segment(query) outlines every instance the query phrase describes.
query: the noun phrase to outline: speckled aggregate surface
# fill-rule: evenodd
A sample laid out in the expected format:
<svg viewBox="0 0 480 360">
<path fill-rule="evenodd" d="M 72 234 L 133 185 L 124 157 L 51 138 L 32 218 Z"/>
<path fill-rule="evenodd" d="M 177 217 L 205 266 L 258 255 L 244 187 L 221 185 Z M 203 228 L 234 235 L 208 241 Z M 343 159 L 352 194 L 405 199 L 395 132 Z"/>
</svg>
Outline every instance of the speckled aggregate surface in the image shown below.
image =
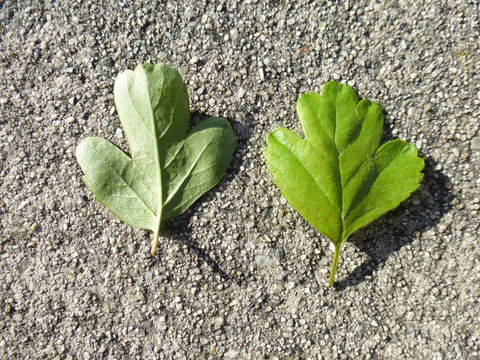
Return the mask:
<svg viewBox="0 0 480 360">
<path fill-rule="evenodd" d="M 479 206 L 480 141 L 479 6 L 477 1 L 102 1 L 4 1 L 0 8 L 0 359 L 480 359 L 480 315 Z M 81 171 L 74 158 L 75 147 L 84 136 L 102 136 L 126 150 L 126 142 L 113 106 L 113 82 L 118 73 L 143 62 L 167 62 L 180 70 L 189 89 L 193 117 L 222 116 L 232 122 L 239 138 L 234 162 L 223 181 L 165 229 L 156 259 L 149 255 L 150 234 L 119 222 L 94 200 L 81 181 Z M 327 240 L 318 235 L 281 197 L 263 163 L 262 154 L 266 132 L 281 125 L 301 133 L 294 109 L 299 93 L 319 90 L 329 79 L 351 84 L 361 96 L 378 101 L 385 110 L 385 139 L 401 138 L 415 143 L 426 160 L 425 179 L 420 189 L 397 209 L 356 234 L 342 253 L 335 291 L 326 286 L 332 253 Z"/>
</svg>

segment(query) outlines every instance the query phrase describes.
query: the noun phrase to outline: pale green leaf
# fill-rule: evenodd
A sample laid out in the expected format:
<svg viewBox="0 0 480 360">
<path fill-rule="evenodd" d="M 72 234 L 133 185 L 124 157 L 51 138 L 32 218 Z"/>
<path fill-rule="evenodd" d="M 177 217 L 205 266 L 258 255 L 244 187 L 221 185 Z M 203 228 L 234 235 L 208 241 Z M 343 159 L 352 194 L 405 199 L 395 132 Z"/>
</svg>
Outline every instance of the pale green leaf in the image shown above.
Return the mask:
<svg viewBox="0 0 480 360">
<path fill-rule="evenodd" d="M 325 84 L 321 95 L 310 93 L 302 94 L 297 103 L 297 110 L 306 139 L 302 139 L 287 129 L 279 128 L 268 134 L 265 152 L 266 164 L 272 173 L 275 182 L 288 202 L 314 227 L 332 241 L 336 248 L 330 283 L 332 285 L 341 248 L 353 232 L 365 226 L 383 214 L 395 208 L 413 192 L 417 189 L 422 178 L 423 160 L 417 156 L 417 150 L 413 145 L 401 140 L 393 140 L 380 146 L 383 127 L 383 113 L 379 105 L 366 99 L 361 100 L 350 86 L 333 82 Z"/>
<path fill-rule="evenodd" d="M 84 181 L 91 191 L 95 194 L 95 198 L 119 218 L 128 224 L 155 232 L 152 249 L 155 254 L 161 223 L 182 213 L 203 194 L 217 184 L 223 176 L 231 161 L 236 142 L 234 133 L 227 120 L 220 118 L 211 118 L 201 121 L 188 132 L 189 120 L 189 102 L 186 87 L 176 69 L 163 64 L 154 65 L 146 64 L 137 67 L 134 71 L 128 70 L 118 76 L 114 86 L 115 104 L 130 147 L 130 157 L 106 140 L 96 137 L 90 137 L 83 140 L 77 148 L 76 155 L 79 163 L 85 174 Z"/>
</svg>

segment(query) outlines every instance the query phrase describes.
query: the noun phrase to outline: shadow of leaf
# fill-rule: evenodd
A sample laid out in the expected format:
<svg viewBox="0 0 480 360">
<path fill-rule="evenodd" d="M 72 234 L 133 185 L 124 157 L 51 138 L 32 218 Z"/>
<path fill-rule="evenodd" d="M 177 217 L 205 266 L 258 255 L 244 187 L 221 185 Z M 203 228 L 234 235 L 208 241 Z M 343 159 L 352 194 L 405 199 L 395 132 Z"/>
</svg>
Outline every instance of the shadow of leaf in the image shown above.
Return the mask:
<svg viewBox="0 0 480 360">
<path fill-rule="evenodd" d="M 365 229 L 352 236 L 352 242 L 360 250 L 368 255 L 370 259 L 366 261 L 345 278 L 337 282 L 335 287 L 340 290 L 357 285 L 362 282 L 377 269 L 379 265 L 385 262 L 389 256 L 414 240 L 416 232 L 423 232 L 434 227 L 451 208 L 454 195 L 450 192 L 451 182 L 441 171 L 435 170 L 436 162 L 432 159 L 426 156 L 425 161 L 424 177 L 420 189 L 412 195 L 413 199 L 418 199 L 419 205 L 408 207 L 409 214 L 406 214 L 407 205 L 403 204 L 386 216 L 387 219 L 395 219 L 397 224 L 393 227 L 385 221 L 379 224 L 375 232 L 377 236 L 373 239 L 360 235 L 365 234 Z M 395 235 L 395 241 L 385 242 L 378 234 L 389 233 Z M 372 224 L 366 230 L 376 225 Z"/>
<path fill-rule="evenodd" d="M 203 245 L 193 239 L 191 230 L 189 224 L 199 205 L 208 197 L 208 193 L 212 191 L 220 185 L 224 186 L 228 184 L 237 176 L 244 159 L 239 154 L 244 153 L 247 146 L 247 141 L 251 134 L 251 128 L 249 124 L 251 117 L 247 117 L 245 125 L 228 117 L 224 117 L 230 122 L 237 136 L 237 147 L 234 153 L 233 161 L 225 175 L 215 187 L 203 195 L 183 214 L 178 217 L 167 222 L 164 226 L 164 230 L 172 239 L 184 245 L 211 269 L 216 273 L 225 281 L 231 281 L 241 286 L 242 280 L 233 276 L 226 272 L 217 259 L 210 253 L 206 249 Z M 208 117 L 204 114 L 196 112 L 191 115 L 191 121 L 192 125 Z M 183 235 L 178 236 L 179 232 Z"/>
</svg>

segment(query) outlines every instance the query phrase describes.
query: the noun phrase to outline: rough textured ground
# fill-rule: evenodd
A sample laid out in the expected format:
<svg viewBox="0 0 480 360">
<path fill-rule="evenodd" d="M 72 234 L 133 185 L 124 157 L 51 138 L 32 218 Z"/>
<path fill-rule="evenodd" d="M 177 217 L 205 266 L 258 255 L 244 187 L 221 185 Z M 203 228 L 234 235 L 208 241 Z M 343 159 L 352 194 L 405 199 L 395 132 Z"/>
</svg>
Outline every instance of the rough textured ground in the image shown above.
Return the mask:
<svg viewBox="0 0 480 360">
<path fill-rule="evenodd" d="M 8 0 L 0 5 L 0 359 L 480 359 L 479 305 L 480 283 L 479 239 L 480 101 L 478 2 L 474 1 L 162 1 L 82 1 L 37 2 Z M 193 110 L 198 116 L 221 115 L 233 122 L 240 140 L 233 165 L 222 183 L 196 203 L 189 212 L 167 225 L 157 258 L 148 255 L 151 234 L 123 225 L 94 200 L 81 181 L 81 172 L 74 158 L 75 145 L 85 136 L 98 134 L 127 149 L 113 105 L 113 83 L 117 73 L 146 61 L 164 61 L 180 69 L 188 86 Z M 425 180 L 420 190 L 401 206 L 353 237 L 342 255 L 336 291 L 326 286 L 331 255 L 329 245 L 281 198 L 264 165 L 261 154 L 267 132 L 278 125 L 301 131 L 293 107 L 300 92 L 318 91 L 328 79 L 349 83 L 364 97 L 377 100 L 386 112 L 385 139 L 400 138 L 416 143 L 426 160 Z"/>
</svg>

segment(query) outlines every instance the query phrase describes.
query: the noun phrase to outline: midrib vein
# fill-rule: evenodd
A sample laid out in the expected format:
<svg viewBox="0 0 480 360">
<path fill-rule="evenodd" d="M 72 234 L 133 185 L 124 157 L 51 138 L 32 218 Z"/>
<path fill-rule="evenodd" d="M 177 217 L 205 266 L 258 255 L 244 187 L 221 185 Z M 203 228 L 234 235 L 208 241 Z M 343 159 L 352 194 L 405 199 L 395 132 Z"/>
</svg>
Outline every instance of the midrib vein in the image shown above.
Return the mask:
<svg viewBox="0 0 480 360">
<path fill-rule="evenodd" d="M 341 221 L 339 222 L 340 226 L 339 233 L 340 234 L 343 242 L 344 224 L 344 220 L 345 222 L 343 211 L 343 200 L 344 202 L 343 195 L 342 182 L 343 182 L 341 169 L 340 168 L 340 153 L 337 146 L 336 136 L 337 132 L 337 123 L 338 119 L 337 102 L 337 98 L 336 96 L 334 106 L 334 115 L 335 119 L 334 124 L 334 131 L 333 136 L 336 153 L 335 155 L 336 164 L 337 176 L 340 180 L 339 189 L 338 189 L 340 196 L 339 208 Z M 338 97 L 339 92 L 337 92 Z"/>
<path fill-rule="evenodd" d="M 151 110 L 151 114 L 150 121 L 151 127 L 147 126 L 147 122 L 141 115 L 137 108 L 136 103 L 132 97 L 128 88 L 127 94 L 137 115 L 141 122 L 152 135 L 155 149 L 154 153 L 155 159 L 155 169 L 157 174 L 158 184 L 158 202 L 156 210 L 157 222 L 158 224 L 161 220 L 162 198 L 163 198 L 162 189 L 162 185 L 161 168 L 159 150 L 158 142 L 157 137 L 157 130 L 155 125 L 154 110 L 152 104 L 150 100 L 150 92 L 149 94 L 147 75 L 144 69 L 142 72 L 143 77 L 142 79 L 145 90 L 148 97 Z M 159 102 L 163 94 L 162 92 L 160 95 Z M 146 146 L 144 142 L 143 142 L 142 146 Z M 147 149 L 144 154 L 148 154 Z M 163 89 L 163 82 L 162 87 Z"/>
<path fill-rule="evenodd" d="M 155 152 L 156 167 L 158 183 L 158 193 L 157 218 L 157 222 L 156 227 L 160 226 L 162 215 L 163 190 L 162 183 L 163 183 L 159 151 L 160 151 L 159 143 L 160 139 L 157 133 L 157 127 L 155 123 L 155 117 L 154 106 L 150 101 L 151 109 L 151 121 L 153 129 Z M 150 100 L 150 95 L 148 91 L 148 83 L 145 72 L 145 84 L 148 95 Z M 158 100 L 157 104 L 161 102 L 163 95 L 163 91 L 162 91 Z M 163 83 L 164 79 L 162 76 L 162 83 L 160 88 L 163 89 Z"/>
</svg>

